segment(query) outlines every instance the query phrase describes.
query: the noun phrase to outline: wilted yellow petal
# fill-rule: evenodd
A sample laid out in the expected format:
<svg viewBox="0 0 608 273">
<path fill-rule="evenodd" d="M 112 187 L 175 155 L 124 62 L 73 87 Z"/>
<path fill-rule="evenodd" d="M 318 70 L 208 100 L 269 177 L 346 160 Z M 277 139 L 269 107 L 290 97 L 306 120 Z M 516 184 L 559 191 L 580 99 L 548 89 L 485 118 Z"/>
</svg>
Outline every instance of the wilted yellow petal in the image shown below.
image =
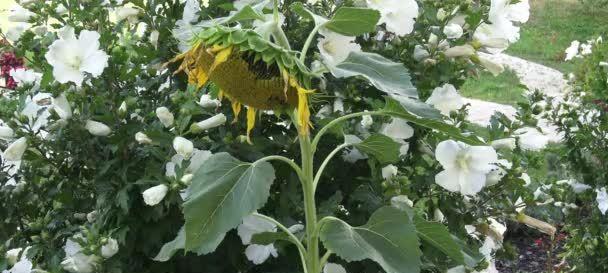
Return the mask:
<svg viewBox="0 0 608 273">
<path fill-rule="evenodd" d="M 251 137 L 250 139 L 251 132 L 255 125 L 256 115 L 256 109 L 252 107 L 248 107 L 247 110 L 247 142 L 250 144 L 252 144 Z"/>
<path fill-rule="evenodd" d="M 232 51 L 232 47 L 226 47 L 228 48 L 221 49 L 215 56 L 214 62 L 209 70 L 209 75 L 221 64 L 227 61 L 230 56 Z"/>
<path fill-rule="evenodd" d="M 234 122 L 235 124 L 238 120 L 238 117 L 240 113 L 242 104 L 236 101 L 233 101 L 231 105 L 233 110 L 234 116 L 233 124 Z"/>
</svg>

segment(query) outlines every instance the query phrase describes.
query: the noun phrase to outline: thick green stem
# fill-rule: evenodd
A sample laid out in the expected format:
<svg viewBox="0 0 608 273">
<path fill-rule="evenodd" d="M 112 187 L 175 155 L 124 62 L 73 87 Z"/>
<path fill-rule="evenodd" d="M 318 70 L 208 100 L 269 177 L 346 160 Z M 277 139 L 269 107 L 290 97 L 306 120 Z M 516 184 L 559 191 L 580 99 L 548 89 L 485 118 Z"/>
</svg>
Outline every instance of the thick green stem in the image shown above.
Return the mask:
<svg viewBox="0 0 608 273">
<path fill-rule="evenodd" d="M 317 216 L 314 187 L 313 182 L 314 177 L 313 154 L 311 147 L 311 142 L 309 136 L 300 134 L 299 139 L 301 151 L 303 178 L 304 176 L 303 186 L 305 211 L 306 225 L 307 265 L 308 273 L 319 273 L 320 271 L 319 242 L 317 228 Z"/>
<path fill-rule="evenodd" d="M 316 26 L 315 27 L 311 32 L 308 37 L 302 49 L 300 54 L 300 58 L 299 58 L 302 63 L 305 61 L 308 50 L 310 47 L 313 40 L 316 35 L 316 34 L 323 25 L 321 24 L 320 24 Z"/>
</svg>

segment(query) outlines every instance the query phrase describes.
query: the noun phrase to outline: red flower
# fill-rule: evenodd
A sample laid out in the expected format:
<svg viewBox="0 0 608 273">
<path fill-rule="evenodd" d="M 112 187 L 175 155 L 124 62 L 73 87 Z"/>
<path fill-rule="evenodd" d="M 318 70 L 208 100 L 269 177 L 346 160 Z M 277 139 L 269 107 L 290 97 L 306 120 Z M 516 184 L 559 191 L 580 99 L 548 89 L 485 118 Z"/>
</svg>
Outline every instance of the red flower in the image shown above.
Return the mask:
<svg viewBox="0 0 608 273">
<path fill-rule="evenodd" d="M 22 68 L 24 64 L 22 59 L 16 57 L 14 53 L 10 52 L 5 52 L 0 55 L 0 78 L 4 78 L 5 82 L 6 88 L 10 89 L 14 89 L 17 87 L 17 83 L 15 81 L 10 75 L 10 71 L 15 69 Z"/>
</svg>

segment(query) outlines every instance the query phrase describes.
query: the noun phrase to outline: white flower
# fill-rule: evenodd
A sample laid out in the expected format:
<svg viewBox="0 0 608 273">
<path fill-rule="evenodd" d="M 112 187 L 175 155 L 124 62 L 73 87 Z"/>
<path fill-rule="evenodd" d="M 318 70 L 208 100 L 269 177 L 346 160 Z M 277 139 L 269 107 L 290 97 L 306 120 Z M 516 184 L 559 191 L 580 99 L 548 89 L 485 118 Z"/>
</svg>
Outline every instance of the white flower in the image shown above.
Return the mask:
<svg viewBox="0 0 608 273">
<path fill-rule="evenodd" d="M 200 99 L 199 101 L 199 105 L 204 108 L 215 108 L 221 105 L 220 101 L 217 99 L 212 99 L 210 95 L 208 94 L 203 94 Z"/>
<path fill-rule="evenodd" d="M 572 41 L 570 45 L 565 51 L 566 55 L 565 60 L 566 61 L 572 60 L 575 57 L 580 57 L 579 53 L 580 43 L 579 41 L 575 40 L 573 41 Z"/>
<path fill-rule="evenodd" d="M 493 168 L 486 176 L 486 186 L 492 186 L 498 184 L 503 177 L 507 174 L 505 170 L 503 167 L 509 169 L 512 167 L 512 163 L 506 160 L 502 159 L 501 159 L 497 161 L 497 166 L 493 166 Z"/>
<path fill-rule="evenodd" d="M 520 180 L 521 178 L 524 182 L 524 185 L 527 186 L 528 186 L 532 183 L 531 178 L 527 173 L 522 173 L 520 177 Z"/>
<path fill-rule="evenodd" d="M 59 4 L 55 9 L 55 12 L 60 15 L 66 14 L 68 11 L 68 10 L 63 4 Z"/>
<path fill-rule="evenodd" d="M 393 118 L 389 124 L 384 124 L 380 132 L 381 133 L 392 138 L 397 143 L 401 144 L 400 151 L 400 156 L 406 155 L 409 149 L 409 144 L 404 140 L 411 138 L 414 133 L 414 129 L 404 120 L 397 118 Z"/>
<path fill-rule="evenodd" d="M 113 239 L 114 238 L 109 238 L 106 244 L 101 247 L 101 253 L 102 257 L 106 258 L 106 259 L 110 258 L 116 254 L 119 250 L 119 246 L 117 240 Z"/>
<path fill-rule="evenodd" d="M 491 146 L 496 149 L 499 149 L 512 150 L 516 148 L 516 139 L 514 138 L 503 138 L 505 139 L 501 139 L 495 140 L 491 142 Z"/>
<path fill-rule="evenodd" d="M 140 10 L 136 8 L 127 6 L 124 6 L 116 8 L 114 12 L 116 17 L 116 21 L 119 22 L 125 19 L 126 19 L 131 23 L 135 23 L 137 22 L 137 18 L 140 12 Z"/>
<path fill-rule="evenodd" d="M 27 142 L 27 138 L 23 137 L 21 137 L 9 145 L 2 155 L 3 159 L 9 161 L 20 161 L 22 157 L 28 146 Z"/>
<path fill-rule="evenodd" d="M 532 151 L 539 151 L 543 149 L 547 146 L 549 142 L 549 138 L 538 130 L 538 129 L 530 127 L 522 127 L 524 128 L 517 129 L 514 133 L 514 135 L 519 137 L 519 144 L 522 149 Z"/>
<path fill-rule="evenodd" d="M 413 207 L 414 205 L 413 201 L 412 201 L 405 195 L 401 195 L 393 197 L 390 199 L 391 206 L 402 209 L 405 208 Z"/>
<path fill-rule="evenodd" d="M 155 30 L 154 30 L 150 33 L 149 37 L 149 41 L 151 45 L 152 44 L 156 49 L 158 47 L 159 31 Z"/>
<path fill-rule="evenodd" d="M 441 210 L 439 208 L 435 208 L 433 216 L 434 221 L 441 222 L 443 222 L 445 219 L 445 217 Z"/>
<path fill-rule="evenodd" d="M 492 147 L 486 146 L 470 146 L 464 143 L 451 140 L 447 140 L 438 144 L 435 154 L 437 159 L 444 169 L 443 171 L 436 175 L 435 180 L 436 183 L 449 191 L 462 193 L 464 195 L 473 195 L 479 192 L 486 185 L 486 176 L 493 168 L 492 164 L 498 161 L 496 152 Z"/>
<path fill-rule="evenodd" d="M 82 252 L 83 248 L 81 247 L 79 243 L 72 239 L 68 239 L 64 247 L 64 250 L 66 254 L 66 258 L 61 262 L 63 269 L 73 273 L 93 273 L 97 264 L 99 261 L 99 257 L 94 255 L 86 255 Z M 74 237 L 76 238 L 85 239 L 79 234 Z"/>
<path fill-rule="evenodd" d="M 358 149 L 354 148 L 353 148 L 349 150 L 346 150 L 342 156 L 342 157 L 346 162 L 353 163 L 359 160 L 368 158 L 367 156 L 361 153 Z M 355 144 L 363 142 L 360 138 L 354 135 L 344 135 L 345 143 L 348 144 Z"/>
<path fill-rule="evenodd" d="M 66 120 L 70 119 L 72 116 L 72 110 L 68 100 L 67 99 L 64 93 L 62 93 L 57 97 L 52 99 L 53 110 L 56 112 L 61 119 Z"/>
<path fill-rule="evenodd" d="M 442 21 L 446 19 L 449 14 L 444 10 L 446 9 L 441 8 L 437 11 L 436 18 L 440 21 Z"/>
<path fill-rule="evenodd" d="M 509 43 L 513 43 L 519 39 L 519 27 L 513 23 L 523 23 L 527 22 L 530 13 L 529 10 L 530 8 L 528 0 L 522 0 L 515 4 L 511 4 L 511 0 L 492 0 L 488 20 L 490 24 L 486 23 L 482 23 L 476 30 L 473 37 L 490 51 L 494 53 L 503 51 L 507 47 Z"/>
<path fill-rule="evenodd" d="M 156 112 L 156 115 L 165 128 L 171 127 L 173 125 L 174 121 L 174 116 L 169 110 L 167 107 L 158 107 L 155 112 Z"/>
<path fill-rule="evenodd" d="M 173 143 L 173 147 L 176 152 L 180 155 L 185 158 L 189 158 L 191 157 L 194 150 L 194 148 L 193 143 L 189 140 L 185 138 L 179 136 L 174 138 Z"/>
<path fill-rule="evenodd" d="M 448 269 L 446 273 L 466 273 L 466 268 L 464 266 L 460 265 L 460 266 L 453 267 L 449 269 Z"/>
<path fill-rule="evenodd" d="M 329 31 L 323 31 L 322 34 L 324 37 L 319 40 L 317 45 L 320 53 L 321 58 L 324 64 L 331 68 L 336 66 L 341 63 L 347 59 L 351 52 L 361 52 L 361 46 L 355 43 L 355 37 L 346 36 L 336 33 Z"/>
<path fill-rule="evenodd" d="M 266 261 L 270 256 L 277 257 L 278 255 L 277 251 L 273 244 L 265 245 L 259 245 L 251 244 L 251 240 L 253 235 L 265 232 L 275 232 L 277 229 L 275 224 L 259 217 L 251 215 L 244 218 L 242 224 L 237 227 L 237 233 L 241 239 L 242 243 L 245 245 L 249 245 L 246 249 L 245 253 L 247 258 L 255 264 L 260 264 Z"/>
<path fill-rule="evenodd" d="M 588 44 L 582 44 L 581 47 L 581 55 L 588 55 L 592 53 L 592 44 L 590 43 Z"/>
<path fill-rule="evenodd" d="M 100 45 L 99 40 L 100 36 L 98 32 L 85 30 L 81 31 L 78 38 L 75 36 L 73 27 L 66 26 L 60 32 L 60 38 L 56 40 L 49 46 L 49 50 L 45 55 L 46 60 L 53 66 L 53 75 L 58 82 L 63 83 L 73 82 L 80 87 L 84 79 L 85 72 L 89 73 L 94 77 L 100 76 L 108 65 L 109 56 L 103 51 L 99 49 Z"/>
<path fill-rule="evenodd" d="M 398 174 L 398 168 L 392 164 L 382 168 L 381 173 L 382 171 L 382 176 L 384 179 L 388 179 Z"/>
<path fill-rule="evenodd" d="M 150 144 L 153 142 L 145 133 L 141 132 L 137 132 L 135 135 L 135 140 L 140 144 Z"/>
<path fill-rule="evenodd" d="M 444 51 L 444 55 L 449 58 L 464 57 L 468 57 L 474 54 L 475 54 L 475 50 L 471 45 L 465 44 L 467 45 L 457 46 L 451 47 Z"/>
<path fill-rule="evenodd" d="M 28 84 L 35 84 L 41 81 L 42 75 L 41 73 L 34 72 L 33 70 L 29 69 L 22 68 L 18 68 L 10 71 L 10 76 L 14 78 L 14 79 L 17 83 Z"/>
<path fill-rule="evenodd" d="M 14 42 L 17 42 L 20 38 L 22 34 L 30 28 L 30 24 L 22 22 L 18 22 L 10 25 L 10 26 L 6 32 L 6 37 L 10 40 Z"/>
<path fill-rule="evenodd" d="M 461 26 L 457 24 L 453 23 L 451 23 L 446 26 L 445 26 L 443 31 L 447 38 L 450 39 L 457 39 L 463 36 L 463 30 Z"/>
<path fill-rule="evenodd" d="M 32 262 L 26 259 L 22 259 L 22 260 L 14 264 L 14 265 L 10 270 L 6 270 L 2 272 L 4 273 L 31 273 L 32 271 L 33 266 Z"/>
<path fill-rule="evenodd" d="M 418 16 L 419 8 L 417 2 L 414 0 L 365 0 L 370 8 L 378 10 L 381 14 L 381 18 L 379 24 L 385 23 L 387 30 L 401 36 L 409 34 L 413 31 L 415 20 Z"/>
<path fill-rule="evenodd" d="M 592 188 L 591 186 L 581 183 L 573 179 L 569 179 L 568 181 L 567 179 L 567 184 L 572 188 L 575 193 L 581 193 Z M 559 180 L 558 182 L 555 183 L 559 183 Z"/>
<path fill-rule="evenodd" d="M 0 139 L 5 140 L 9 140 L 13 138 L 14 138 L 15 134 L 13 129 L 7 126 L 0 126 Z"/>
<path fill-rule="evenodd" d="M 602 187 L 602 188 L 598 190 L 596 188 L 596 194 L 597 192 L 596 199 L 596 200 L 598 204 L 598 209 L 601 211 L 602 215 L 605 215 L 606 211 L 608 211 L 608 194 L 605 187 Z"/>
<path fill-rule="evenodd" d="M 7 18 L 9 22 L 28 22 L 35 14 L 19 5 L 13 5 L 9 10 L 9 14 Z"/>
<path fill-rule="evenodd" d="M 110 135 L 112 131 L 111 128 L 104 124 L 103 123 L 92 120 L 87 120 L 85 125 L 85 129 L 87 129 L 89 133 L 95 136 L 105 136 L 103 137 Z"/>
<path fill-rule="evenodd" d="M 225 124 L 227 120 L 226 116 L 224 114 L 220 113 L 212 117 L 194 124 L 192 126 L 193 131 L 197 132 L 198 131 L 202 131 L 214 128 Z"/>
<path fill-rule="evenodd" d="M 206 161 L 210 158 L 212 154 L 210 151 L 204 150 L 194 149 L 192 156 L 189 160 L 190 162 L 189 166 L 185 170 L 186 174 L 191 174 L 196 172 L 202 165 Z M 176 177 L 175 167 L 180 166 L 181 168 L 184 157 L 176 153 L 171 159 L 171 161 L 166 164 L 165 170 L 165 175 L 169 177 Z"/>
<path fill-rule="evenodd" d="M 481 56 L 477 55 L 479 62 L 482 66 L 483 66 L 491 73 L 495 76 L 499 75 L 500 74 L 504 71 L 504 67 L 503 65 L 493 61 L 488 58 Z"/>
<path fill-rule="evenodd" d="M 346 271 L 344 267 L 342 265 L 333 263 L 328 263 L 324 266 L 323 271 L 323 273 L 346 273 Z"/>
<path fill-rule="evenodd" d="M 19 256 L 21 252 L 24 249 L 20 248 L 16 248 L 14 249 L 8 250 L 5 255 L 5 257 L 8 263 L 8 265 L 13 265 L 19 260 Z"/>
<path fill-rule="evenodd" d="M 144 191 L 142 194 L 145 204 L 149 206 L 154 206 L 158 204 L 163 200 L 166 195 L 168 191 L 168 187 L 166 185 L 162 184 L 150 188 Z"/>
<path fill-rule="evenodd" d="M 124 116 L 127 112 L 127 106 L 126 101 L 123 101 L 119 107 L 118 110 L 118 114 L 122 116 Z"/>
<path fill-rule="evenodd" d="M 92 210 L 94 211 L 89 212 L 86 216 L 88 222 L 91 223 L 95 222 L 96 219 L 99 214 L 97 210 Z"/>
<path fill-rule="evenodd" d="M 454 86 L 450 84 L 444 84 L 443 86 L 435 88 L 432 93 L 430 97 L 426 101 L 427 104 L 433 105 L 436 109 L 440 110 L 443 115 L 449 115 L 451 111 L 454 111 L 459 109 L 464 105 L 464 101 Z"/>
<path fill-rule="evenodd" d="M 368 129 L 372 126 L 373 122 L 373 119 L 371 115 L 366 115 L 362 116 L 362 119 L 360 123 L 363 129 Z"/>
</svg>

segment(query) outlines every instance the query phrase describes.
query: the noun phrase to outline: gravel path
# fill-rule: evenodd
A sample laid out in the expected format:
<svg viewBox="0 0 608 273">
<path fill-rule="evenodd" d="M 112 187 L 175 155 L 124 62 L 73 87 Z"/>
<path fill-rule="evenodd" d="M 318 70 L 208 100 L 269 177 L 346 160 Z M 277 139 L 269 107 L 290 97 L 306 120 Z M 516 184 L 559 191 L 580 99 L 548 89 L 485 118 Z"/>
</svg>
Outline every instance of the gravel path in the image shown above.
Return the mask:
<svg viewBox="0 0 608 273">
<path fill-rule="evenodd" d="M 564 94 L 569 88 L 564 76 L 560 71 L 532 62 L 519 58 L 503 54 L 495 54 L 493 55 L 480 53 L 487 58 L 495 62 L 502 64 L 506 68 L 514 71 L 520 79 L 522 84 L 526 85 L 528 89 L 532 91 L 537 89 L 551 97 L 555 97 L 555 101 L 561 101 Z M 465 102 L 471 104 L 468 120 L 474 123 L 484 126 L 488 126 L 491 116 L 496 112 L 500 112 L 511 118 L 515 117 L 516 110 L 513 106 L 484 101 L 473 99 L 466 99 Z M 539 120 L 539 126 L 542 130 L 542 133 L 548 142 L 559 142 L 561 138 L 554 128 L 548 125 L 546 120 Z"/>
</svg>

